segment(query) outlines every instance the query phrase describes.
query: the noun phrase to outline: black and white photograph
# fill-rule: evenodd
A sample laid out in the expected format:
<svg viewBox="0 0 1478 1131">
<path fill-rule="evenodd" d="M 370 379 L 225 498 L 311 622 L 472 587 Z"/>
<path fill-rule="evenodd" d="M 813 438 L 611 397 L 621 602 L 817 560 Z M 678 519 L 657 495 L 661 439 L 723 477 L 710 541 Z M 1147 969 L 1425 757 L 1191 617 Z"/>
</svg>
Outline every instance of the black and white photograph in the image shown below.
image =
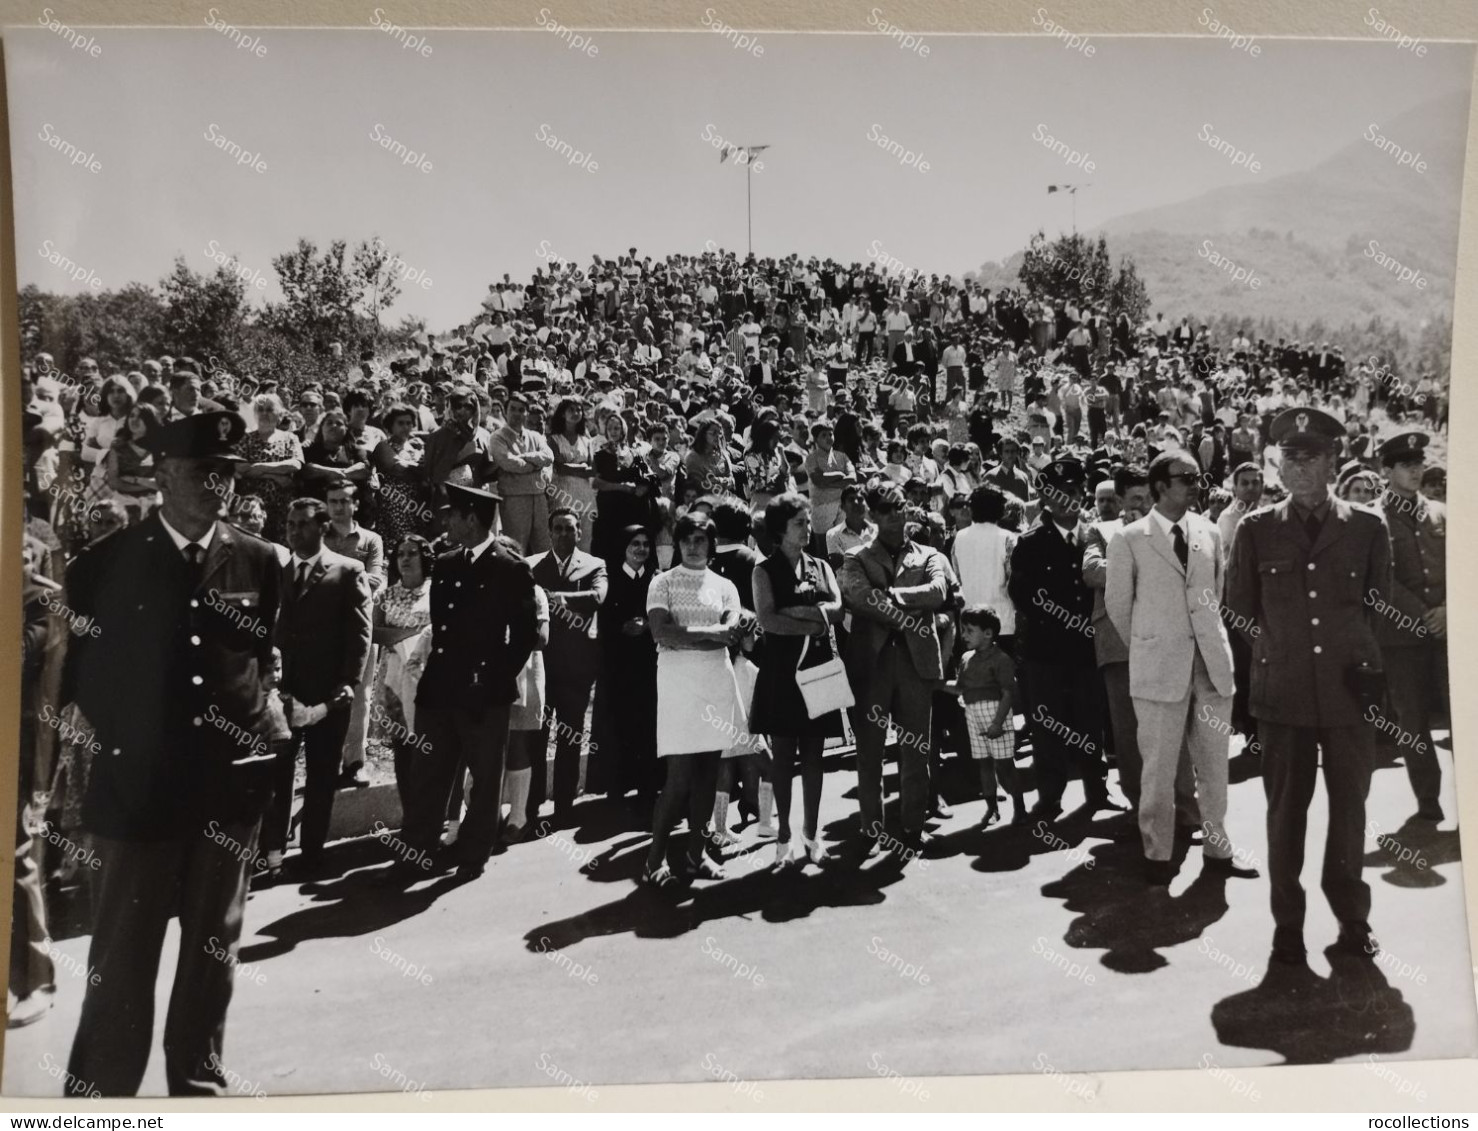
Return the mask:
<svg viewBox="0 0 1478 1131">
<path fill-rule="evenodd" d="M 1345 3 L 1337 39 L 1256 36 L 1229 10 L 1185 3 L 1162 36 L 1101 35 L 1036 6 L 1028 34 L 939 34 L 859 4 L 846 32 L 754 31 L 735 11 L 697 5 L 671 31 L 592 29 L 551 0 L 505 30 L 426 27 L 413 6 L 364 6 L 357 28 L 263 28 L 240 0 L 224 0 L 189 27 L 105 28 L 14 6 L 3 34 L 19 320 L 22 647 L 15 868 L 2 1094 L 14 1098 L 265 1097 L 537 1087 L 591 1112 L 620 1084 L 723 1084 L 727 1111 L 774 1111 L 779 1081 L 881 1080 L 902 1110 L 934 1111 L 939 1077 L 1044 1076 L 1061 1111 L 1094 1111 L 1113 1071 L 1194 1071 L 1219 1111 L 1258 1113 L 1279 1066 L 1353 1065 L 1365 1111 L 1439 1112 L 1425 1063 L 1478 1056 L 1478 1019 L 1459 838 L 1447 618 L 1449 401 L 1474 44 L 1422 38 L 1394 12 Z"/>
</svg>

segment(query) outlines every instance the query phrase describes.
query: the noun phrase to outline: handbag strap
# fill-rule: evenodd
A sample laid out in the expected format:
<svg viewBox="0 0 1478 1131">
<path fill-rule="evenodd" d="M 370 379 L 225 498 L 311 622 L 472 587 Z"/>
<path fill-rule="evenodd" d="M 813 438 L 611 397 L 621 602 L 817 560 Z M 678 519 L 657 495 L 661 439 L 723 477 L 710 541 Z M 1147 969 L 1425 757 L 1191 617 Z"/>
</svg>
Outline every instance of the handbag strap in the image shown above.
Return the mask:
<svg viewBox="0 0 1478 1131">
<path fill-rule="evenodd" d="M 839 651 L 832 623 L 828 620 L 826 624 L 828 641 L 831 649 L 832 659 L 839 658 Z M 811 640 L 815 634 L 808 634 L 803 639 L 803 647 L 797 662 L 797 671 L 801 670 L 805 658 L 808 653 Z"/>
</svg>

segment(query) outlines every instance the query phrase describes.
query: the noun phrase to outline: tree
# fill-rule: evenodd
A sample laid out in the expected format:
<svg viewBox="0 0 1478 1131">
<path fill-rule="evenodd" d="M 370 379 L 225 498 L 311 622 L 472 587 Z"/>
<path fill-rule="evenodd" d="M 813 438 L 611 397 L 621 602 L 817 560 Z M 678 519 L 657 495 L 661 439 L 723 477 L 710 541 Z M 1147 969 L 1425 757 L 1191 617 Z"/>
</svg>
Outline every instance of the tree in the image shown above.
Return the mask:
<svg viewBox="0 0 1478 1131">
<path fill-rule="evenodd" d="M 353 281 L 360 291 L 360 308 L 371 322 L 373 331 L 373 344 L 378 344 L 381 333 L 381 315 L 400 297 L 399 273 L 404 261 L 397 255 L 391 253 L 377 234 L 370 243 L 360 243 L 355 249 L 353 256 Z"/>
<path fill-rule="evenodd" d="M 224 360 L 232 355 L 240 345 L 240 332 L 247 314 L 245 281 L 223 267 L 218 267 L 212 276 L 205 276 L 190 270 L 182 257 L 177 257 L 171 274 L 161 281 L 160 288 L 163 300 L 162 324 L 158 344 L 170 354 L 193 356 L 204 365 L 212 356 Z"/>
<path fill-rule="evenodd" d="M 1100 235 L 1095 243 L 1080 234 L 1065 235 L 1050 243 L 1041 230 L 1032 237 L 1017 276 L 1031 297 L 1067 300 L 1075 305 L 1104 308 L 1112 319 L 1123 311 L 1137 325 L 1150 307 L 1149 297 L 1132 259 L 1121 256 L 1118 275 L 1114 275 L 1105 237 Z"/>
<path fill-rule="evenodd" d="M 321 257 L 312 242 L 300 239 L 295 250 L 276 257 L 272 262 L 285 298 L 282 303 L 268 306 L 263 318 L 267 323 L 286 335 L 300 347 L 317 354 L 327 354 L 332 341 L 344 343 L 346 355 L 358 344 L 355 310 L 359 293 L 345 265 L 346 242 L 335 239 Z"/>
</svg>

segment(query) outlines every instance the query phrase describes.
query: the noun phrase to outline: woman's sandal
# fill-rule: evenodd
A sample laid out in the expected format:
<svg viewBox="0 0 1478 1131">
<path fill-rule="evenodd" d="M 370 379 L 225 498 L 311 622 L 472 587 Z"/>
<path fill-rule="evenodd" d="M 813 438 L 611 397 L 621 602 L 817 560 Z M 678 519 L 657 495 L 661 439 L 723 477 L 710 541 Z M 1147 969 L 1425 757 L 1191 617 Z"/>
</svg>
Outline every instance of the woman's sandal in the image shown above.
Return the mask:
<svg viewBox="0 0 1478 1131">
<path fill-rule="evenodd" d="M 641 883 L 646 886 L 650 886 L 663 889 L 676 883 L 676 877 L 671 868 L 668 864 L 664 863 L 654 869 L 649 865 L 644 868 L 641 878 Z"/>
</svg>

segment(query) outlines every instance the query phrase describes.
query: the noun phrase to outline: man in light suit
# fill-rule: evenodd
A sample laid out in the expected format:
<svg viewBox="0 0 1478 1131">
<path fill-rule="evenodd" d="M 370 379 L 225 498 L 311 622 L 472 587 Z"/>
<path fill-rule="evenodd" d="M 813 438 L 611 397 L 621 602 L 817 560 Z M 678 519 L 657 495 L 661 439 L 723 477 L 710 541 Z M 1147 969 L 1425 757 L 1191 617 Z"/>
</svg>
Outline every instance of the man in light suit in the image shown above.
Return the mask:
<svg viewBox="0 0 1478 1131">
<path fill-rule="evenodd" d="M 1189 510 L 1198 492 L 1199 467 L 1189 452 L 1176 450 L 1157 455 L 1149 467 L 1149 485 L 1156 504 L 1149 515 L 1125 527 L 1109 541 L 1105 608 L 1118 634 L 1129 643 L 1130 693 L 1134 703 L 1142 762 L 1139 820 L 1146 860 L 1146 877 L 1151 884 L 1169 884 L 1174 872 L 1174 784 L 1182 742 L 1189 744 L 1203 818 L 1205 867 L 1229 875 L 1256 877 L 1254 870 L 1237 867 L 1225 828 L 1233 673 L 1230 646 L 1219 612 L 1223 562 L 1216 526 Z"/>
<path fill-rule="evenodd" d="M 937 613 L 947 598 L 946 562 L 942 555 L 907 539 L 903 493 L 896 484 L 883 483 L 869 489 L 866 502 L 877 533 L 873 541 L 846 554 L 840 580 L 844 603 L 854 616 L 843 659 L 855 694 L 859 806 L 863 836 L 870 841 L 868 856 L 880 854 L 884 835 L 882 783 L 884 746 L 889 719 L 898 728 L 902 838 L 910 847 L 919 848 L 930 839 L 923 828 L 930 799 L 929 760 L 933 689 L 944 676 Z"/>
<path fill-rule="evenodd" d="M 1110 621 L 1104 599 L 1108 573 L 1108 543 L 1125 525 L 1146 517 L 1152 504 L 1146 468 L 1132 465 L 1119 468 L 1111 482 L 1123 516 L 1088 526 L 1084 546 L 1082 580 L 1094 594 L 1092 617 L 1094 649 L 1109 711 L 1110 724 L 1122 793 L 1137 812 L 1139 806 L 1142 762 L 1138 738 L 1138 722 L 1130 689 L 1129 647 Z M 1201 820 L 1195 797 L 1195 783 L 1188 750 L 1183 744 L 1175 780 L 1176 831 L 1200 830 Z"/>
<path fill-rule="evenodd" d="M 597 612 L 607 592 L 606 565 L 601 559 L 578 549 L 580 517 L 571 507 L 554 509 L 548 522 L 552 549 L 528 559 L 534 581 L 548 596 L 550 607 L 549 641 L 544 653 L 547 687 L 547 716 L 557 733 L 553 788 L 555 825 L 566 824 L 577 793 L 581 750 L 586 741 L 585 720 L 601 658 L 596 626 Z M 524 771 L 510 773 L 510 824 L 521 824 L 521 804 L 529 800 L 528 783 L 514 776 Z M 543 794 L 544 766 L 542 758 L 534 768 L 534 814 Z"/>
<path fill-rule="evenodd" d="M 282 603 L 275 626 L 275 642 L 283 655 L 282 696 L 292 701 L 293 741 L 283 756 L 278 757 L 273 802 L 264 820 L 262 841 L 272 863 L 284 847 L 289 825 L 297 747 L 301 743 L 307 768 L 300 842 L 301 868 L 306 877 L 320 868 L 356 686 L 365 668 L 371 641 L 371 591 L 361 562 L 327 549 L 323 537 L 330 520 L 325 502 L 307 497 L 294 501 L 287 515 L 287 542 L 292 555 L 281 571 Z"/>
</svg>

